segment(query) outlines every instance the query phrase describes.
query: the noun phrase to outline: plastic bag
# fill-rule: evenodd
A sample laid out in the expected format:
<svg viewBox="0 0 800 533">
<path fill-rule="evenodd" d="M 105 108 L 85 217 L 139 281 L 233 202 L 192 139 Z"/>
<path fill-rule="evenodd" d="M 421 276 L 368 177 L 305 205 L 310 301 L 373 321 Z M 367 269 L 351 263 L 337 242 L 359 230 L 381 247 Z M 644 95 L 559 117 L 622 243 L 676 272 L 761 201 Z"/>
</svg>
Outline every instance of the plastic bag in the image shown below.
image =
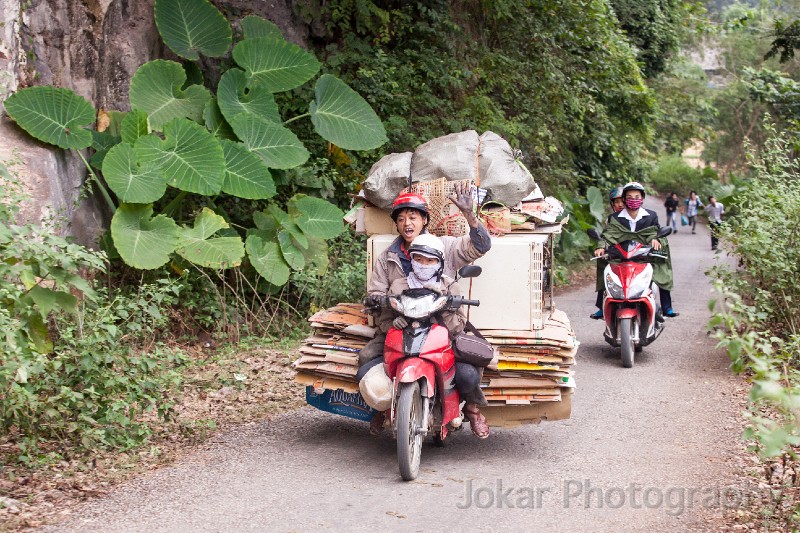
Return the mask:
<svg viewBox="0 0 800 533">
<path fill-rule="evenodd" d="M 687 226 L 689 223 L 688 218 L 684 215 L 682 213 L 681 218 L 681 225 L 683 226 Z"/>
</svg>

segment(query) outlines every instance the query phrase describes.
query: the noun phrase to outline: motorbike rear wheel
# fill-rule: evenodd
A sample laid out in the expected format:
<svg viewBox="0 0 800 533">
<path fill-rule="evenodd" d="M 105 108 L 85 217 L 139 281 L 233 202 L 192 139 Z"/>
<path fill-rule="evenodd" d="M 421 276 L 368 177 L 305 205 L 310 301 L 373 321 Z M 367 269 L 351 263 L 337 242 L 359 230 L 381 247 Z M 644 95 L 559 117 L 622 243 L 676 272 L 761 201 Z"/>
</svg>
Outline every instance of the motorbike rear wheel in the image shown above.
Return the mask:
<svg viewBox="0 0 800 533">
<path fill-rule="evenodd" d="M 633 328 L 634 324 L 632 318 L 621 318 L 618 326 L 620 333 L 621 355 L 623 368 L 632 368 L 634 361 L 634 354 L 635 350 L 633 332 Z"/>
<path fill-rule="evenodd" d="M 415 479 L 418 475 L 420 462 L 423 437 L 420 433 L 423 415 L 422 400 L 419 383 L 404 383 L 400 385 L 400 393 L 397 405 L 397 449 L 399 469 L 403 480 L 408 481 Z"/>
</svg>

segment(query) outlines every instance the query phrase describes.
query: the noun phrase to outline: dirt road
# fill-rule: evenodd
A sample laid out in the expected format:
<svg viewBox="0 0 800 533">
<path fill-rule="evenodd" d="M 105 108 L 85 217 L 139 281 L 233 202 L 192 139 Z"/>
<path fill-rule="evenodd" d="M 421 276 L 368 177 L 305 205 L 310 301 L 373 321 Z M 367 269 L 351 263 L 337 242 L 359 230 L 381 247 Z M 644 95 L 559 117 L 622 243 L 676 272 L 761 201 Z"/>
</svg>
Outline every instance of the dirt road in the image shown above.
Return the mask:
<svg viewBox="0 0 800 533">
<path fill-rule="evenodd" d="M 401 482 L 398 473 L 392 437 L 370 438 L 366 425 L 307 407 L 260 424 L 221 435 L 208 448 L 179 463 L 123 485 L 106 498 L 85 504 L 57 531 L 446 531 L 685 531 L 717 528 L 698 522 L 722 504 L 718 498 L 735 466 L 726 458 L 739 447 L 739 405 L 735 391 L 740 382 L 727 371 L 728 359 L 704 333 L 711 293 L 704 271 L 714 262 L 705 226 L 695 236 L 682 231 L 671 238 L 676 278 L 673 299 L 680 317 L 668 320 L 665 333 L 639 356 L 633 369 L 622 369 L 617 352 L 602 340 L 602 324 L 587 317 L 593 309 L 593 286 L 563 295 L 556 304 L 568 312 L 581 343 L 576 390 L 572 419 L 494 432 L 489 439 L 480 442 L 467 431 L 455 435 L 444 449 L 424 446 L 421 476 L 413 483 Z"/>
</svg>

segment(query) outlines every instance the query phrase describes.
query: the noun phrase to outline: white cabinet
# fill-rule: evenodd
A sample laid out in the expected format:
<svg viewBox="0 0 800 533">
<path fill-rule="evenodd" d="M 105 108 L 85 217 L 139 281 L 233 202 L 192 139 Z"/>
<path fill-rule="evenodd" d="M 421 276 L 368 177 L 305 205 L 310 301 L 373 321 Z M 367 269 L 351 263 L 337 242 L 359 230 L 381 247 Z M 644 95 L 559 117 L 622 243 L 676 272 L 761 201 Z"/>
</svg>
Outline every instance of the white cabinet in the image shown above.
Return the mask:
<svg viewBox="0 0 800 533">
<path fill-rule="evenodd" d="M 479 329 L 495 329 L 529 331 L 542 328 L 545 316 L 543 288 L 545 271 L 545 250 L 552 235 L 519 233 L 493 238 L 490 251 L 474 263 L 482 267 L 483 271 L 480 277 L 460 280 L 463 295 L 480 300 L 481 306 L 468 308 L 468 319 Z M 368 281 L 371 274 L 374 259 L 387 248 L 396 237 L 395 235 L 374 235 L 368 239 Z"/>
</svg>

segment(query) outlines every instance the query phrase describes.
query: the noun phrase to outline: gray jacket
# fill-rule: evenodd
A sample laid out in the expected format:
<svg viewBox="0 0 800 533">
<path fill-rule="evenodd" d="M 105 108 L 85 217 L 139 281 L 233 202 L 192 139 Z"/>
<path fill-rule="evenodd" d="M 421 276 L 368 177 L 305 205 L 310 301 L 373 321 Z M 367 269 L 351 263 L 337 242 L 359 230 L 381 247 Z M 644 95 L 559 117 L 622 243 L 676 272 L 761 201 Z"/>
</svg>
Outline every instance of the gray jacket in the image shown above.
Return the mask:
<svg viewBox="0 0 800 533">
<path fill-rule="evenodd" d="M 491 247 L 491 239 L 485 227 L 479 223 L 477 228 L 471 228 L 468 235 L 461 237 L 441 237 L 445 247 L 443 275 L 454 278 L 458 269 L 471 263 L 485 254 Z M 372 274 L 367 289 L 367 294 L 387 295 L 393 282 L 399 279 L 405 279 L 408 273 L 404 269 L 401 260 L 398 255 L 404 253 L 400 247 L 403 240 L 399 235 L 396 240 L 378 257 L 373 266 Z"/>
</svg>

